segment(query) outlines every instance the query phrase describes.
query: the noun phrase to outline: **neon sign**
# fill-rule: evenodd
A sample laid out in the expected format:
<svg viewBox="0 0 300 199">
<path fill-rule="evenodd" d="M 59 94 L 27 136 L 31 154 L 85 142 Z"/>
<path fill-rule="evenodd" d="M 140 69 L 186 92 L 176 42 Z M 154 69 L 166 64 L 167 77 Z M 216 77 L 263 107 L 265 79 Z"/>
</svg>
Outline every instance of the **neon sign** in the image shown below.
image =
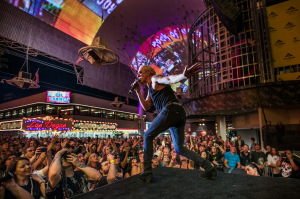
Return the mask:
<svg viewBox="0 0 300 199">
<path fill-rule="evenodd" d="M 117 6 L 123 2 L 123 0 L 90 0 L 87 0 L 83 1 L 83 4 L 93 11 L 93 12 L 99 16 L 103 17 L 103 19 L 106 19 L 109 14 L 111 14 L 111 13 Z"/>
<path fill-rule="evenodd" d="M 74 129 L 89 130 L 104 130 L 111 131 L 116 130 L 117 126 L 117 124 L 113 123 L 96 123 L 80 122 L 74 122 Z"/>
<path fill-rule="evenodd" d="M 46 100 L 47 102 L 56 103 L 70 103 L 70 92 L 68 91 L 47 91 L 47 100 Z"/>
<path fill-rule="evenodd" d="M 6 122 L 0 123 L 0 131 L 3 130 L 19 130 L 21 129 L 22 121 L 13 121 L 9 122 Z"/>
<path fill-rule="evenodd" d="M 72 122 L 71 120 L 57 119 L 49 118 L 51 120 L 47 120 L 48 118 L 44 119 L 23 119 L 23 122 L 22 129 L 26 131 L 68 131 L 72 129 Z"/>
</svg>

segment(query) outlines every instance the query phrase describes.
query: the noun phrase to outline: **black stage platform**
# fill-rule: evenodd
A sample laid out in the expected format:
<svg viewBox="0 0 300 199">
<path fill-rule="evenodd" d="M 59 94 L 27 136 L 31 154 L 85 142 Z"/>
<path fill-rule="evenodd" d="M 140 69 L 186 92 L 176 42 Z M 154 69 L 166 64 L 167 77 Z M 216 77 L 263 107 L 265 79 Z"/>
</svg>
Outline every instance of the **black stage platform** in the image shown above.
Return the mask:
<svg viewBox="0 0 300 199">
<path fill-rule="evenodd" d="M 204 172 L 199 171 L 178 169 L 170 168 L 159 168 L 153 170 L 154 176 L 153 182 L 150 184 L 138 181 L 136 176 L 102 187 L 84 194 L 72 198 L 75 199 L 99 199 L 105 198 L 118 199 L 122 198 L 135 199 L 154 199 L 185 198 L 192 199 L 197 198 L 206 199 L 226 199 L 224 198 L 239 199 L 247 198 L 256 199 L 295 199 L 300 198 L 300 179 L 289 179 L 265 177 L 259 177 L 230 173 L 219 173 L 215 181 L 202 179 L 198 176 Z"/>
</svg>

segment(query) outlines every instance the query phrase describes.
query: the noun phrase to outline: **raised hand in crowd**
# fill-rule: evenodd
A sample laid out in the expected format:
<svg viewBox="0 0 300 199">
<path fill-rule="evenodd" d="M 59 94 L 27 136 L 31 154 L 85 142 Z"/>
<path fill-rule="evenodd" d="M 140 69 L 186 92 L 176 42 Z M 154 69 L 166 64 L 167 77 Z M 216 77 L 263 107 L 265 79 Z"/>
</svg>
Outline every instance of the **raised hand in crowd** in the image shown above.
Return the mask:
<svg viewBox="0 0 300 199">
<path fill-rule="evenodd" d="M 58 135 L 55 135 L 52 140 L 51 142 L 47 147 L 47 151 L 51 151 L 49 150 L 53 149 L 54 146 L 58 140 Z"/>
<path fill-rule="evenodd" d="M 8 197 L 5 197 L 5 189 L 6 189 L 17 199 L 25 199 L 23 198 L 30 199 L 34 199 L 34 197 L 28 192 L 24 189 L 19 186 L 15 181 L 13 178 L 6 182 L 2 182 L 0 186 L 0 199 L 4 199 Z"/>
<path fill-rule="evenodd" d="M 110 164 L 109 171 L 108 170 L 107 180 L 108 184 L 109 184 L 115 181 L 117 176 L 117 171 L 115 163 L 114 155 L 110 154 L 107 155 L 107 160 Z"/>
<path fill-rule="evenodd" d="M 67 138 L 65 138 L 63 142 L 61 144 L 62 149 L 65 148 L 67 148 L 68 142 L 69 144 L 69 139 Z"/>
</svg>

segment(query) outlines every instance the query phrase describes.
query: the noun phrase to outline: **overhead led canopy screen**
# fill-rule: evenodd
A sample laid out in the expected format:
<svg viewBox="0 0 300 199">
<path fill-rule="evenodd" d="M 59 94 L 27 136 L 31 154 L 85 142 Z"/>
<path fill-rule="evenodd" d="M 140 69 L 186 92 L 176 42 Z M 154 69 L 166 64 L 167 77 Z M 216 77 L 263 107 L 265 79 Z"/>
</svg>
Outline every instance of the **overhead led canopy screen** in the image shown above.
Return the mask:
<svg viewBox="0 0 300 199">
<path fill-rule="evenodd" d="M 98 31 L 103 22 L 107 17 L 123 0 L 5 0 L 16 7 L 51 25 L 58 29 L 75 38 L 89 45 L 91 44 L 93 39 Z"/>
</svg>

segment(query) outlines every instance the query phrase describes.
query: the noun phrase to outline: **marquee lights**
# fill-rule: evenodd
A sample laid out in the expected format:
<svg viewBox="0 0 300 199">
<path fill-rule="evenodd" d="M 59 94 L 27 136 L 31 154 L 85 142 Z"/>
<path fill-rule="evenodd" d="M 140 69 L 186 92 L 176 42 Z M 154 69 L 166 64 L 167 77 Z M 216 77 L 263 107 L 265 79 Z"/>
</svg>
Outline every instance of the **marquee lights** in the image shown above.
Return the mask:
<svg viewBox="0 0 300 199">
<path fill-rule="evenodd" d="M 45 116 L 47 117 L 29 118 L 23 118 L 23 120 L 22 129 L 26 131 L 67 131 L 71 130 L 73 125 L 73 121 L 72 119 L 68 119 L 58 118 L 59 117 L 54 118 L 50 116 Z"/>
<path fill-rule="evenodd" d="M 102 122 L 88 121 L 76 120 L 73 125 L 73 129 L 78 130 L 96 130 L 107 131 L 111 131 L 116 130 L 117 126 L 117 124 L 116 123 Z"/>
<path fill-rule="evenodd" d="M 66 119 L 57 117 L 45 116 L 47 117 L 27 118 L 23 118 L 22 126 L 21 130 L 22 130 L 27 133 L 38 132 L 64 133 L 71 132 L 93 132 L 97 131 L 106 132 L 111 132 L 116 130 L 117 128 L 117 123 L 103 122 L 90 121 L 78 120 L 73 120 L 72 118 Z"/>
</svg>

